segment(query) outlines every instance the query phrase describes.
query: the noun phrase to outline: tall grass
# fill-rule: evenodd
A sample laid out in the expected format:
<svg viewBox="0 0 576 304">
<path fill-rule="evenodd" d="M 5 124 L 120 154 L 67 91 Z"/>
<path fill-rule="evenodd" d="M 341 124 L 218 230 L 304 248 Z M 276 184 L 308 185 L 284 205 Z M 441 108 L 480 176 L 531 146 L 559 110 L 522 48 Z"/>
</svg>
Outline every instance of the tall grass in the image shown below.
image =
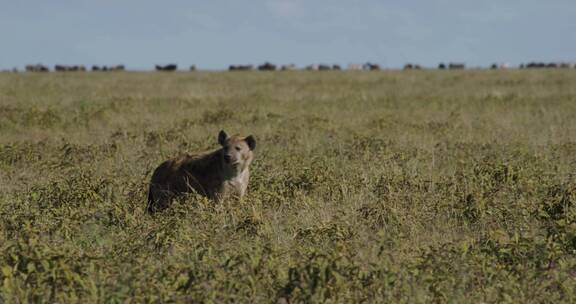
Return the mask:
<svg viewBox="0 0 576 304">
<path fill-rule="evenodd" d="M 466 302 L 569 303 L 576 301 L 576 83 L 576 72 L 568 70 L 463 71 L 345 72 L 132 73 L 0 74 L 0 302 L 245 302 L 284 303 L 317 302 L 462 303 Z M 240 202 L 213 203 L 193 194 L 178 200 L 170 210 L 154 216 L 145 214 L 147 184 L 152 170 L 165 159 L 181 153 L 215 147 L 218 130 L 256 136 L 258 143 L 248 195 Z"/>
</svg>

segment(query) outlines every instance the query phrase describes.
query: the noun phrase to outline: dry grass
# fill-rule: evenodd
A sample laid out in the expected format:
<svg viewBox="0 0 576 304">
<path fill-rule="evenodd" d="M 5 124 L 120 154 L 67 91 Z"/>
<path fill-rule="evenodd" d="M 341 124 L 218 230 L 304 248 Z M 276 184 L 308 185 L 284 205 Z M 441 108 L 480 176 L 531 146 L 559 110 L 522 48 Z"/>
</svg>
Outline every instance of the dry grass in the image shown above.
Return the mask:
<svg viewBox="0 0 576 304">
<path fill-rule="evenodd" d="M 126 73 L 0 74 L 0 302 L 273 302 L 279 299 L 297 302 L 475 302 L 570 303 L 576 301 L 576 181 L 574 177 L 576 148 L 576 72 L 568 70 L 497 71 L 315 72 L 161 73 Z M 248 197 L 242 202 L 216 205 L 193 195 L 178 201 L 171 210 L 154 217 L 144 214 L 146 187 L 151 171 L 163 160 L 178 153 L 215 147 L 217 132 L 222 128 L 233 133 L 254 134 L 259 142 Z"/>
</svg>

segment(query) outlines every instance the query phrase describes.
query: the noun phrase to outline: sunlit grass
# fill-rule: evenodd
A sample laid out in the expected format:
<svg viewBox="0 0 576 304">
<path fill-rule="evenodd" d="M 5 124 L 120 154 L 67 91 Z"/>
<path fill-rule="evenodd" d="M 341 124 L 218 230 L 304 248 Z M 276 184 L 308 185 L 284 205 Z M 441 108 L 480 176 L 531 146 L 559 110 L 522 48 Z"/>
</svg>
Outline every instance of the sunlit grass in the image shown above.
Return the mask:
<svg viewBox="0 0 576 304">
<path fill-rule="evenodd" d="M 166 73 L 0 73 L 0 302 L 278 302 L 391 302 L 456 302 L 573 303 L 576 299 L 576 119 L 576 72 L 571 70 L 453 71 Z M 258 142 L 248 195 L 240 202 L 213 203 L 194 194 L 176 201 L 172 208 L 153 217 L 145 213 L 147 184 L 153 169 L 163 160 L 181 153 L 216 147 L 218 130 L 255 136 Z"/>
</svg>

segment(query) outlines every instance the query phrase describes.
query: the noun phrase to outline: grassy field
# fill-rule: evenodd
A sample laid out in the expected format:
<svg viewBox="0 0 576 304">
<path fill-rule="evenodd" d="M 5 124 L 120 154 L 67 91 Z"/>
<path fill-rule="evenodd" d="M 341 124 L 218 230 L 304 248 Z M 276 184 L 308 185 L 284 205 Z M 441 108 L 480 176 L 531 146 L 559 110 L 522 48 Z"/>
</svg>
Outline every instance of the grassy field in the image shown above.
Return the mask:
<svg viewBox="0 0 576 304">
<path fill-rule="evenodd" d="M 575 303 L 576 291 L 576 70 L 512 70 L 500 71 L 267 72 L 123 73 L 0 74 L 0 303 L 50 302 L 115 303 L 170 302 L 315 303 Z M 183 198 L 163 213 L 152 216 L 145 214 L 147 187 L 151 172 L 161 161 L 184 152 L 216 148 L 218 130 L 256 136 L 257 147 L 248 194 L 241 202 L 212 203 L 194 194 Z"/>
</svg>

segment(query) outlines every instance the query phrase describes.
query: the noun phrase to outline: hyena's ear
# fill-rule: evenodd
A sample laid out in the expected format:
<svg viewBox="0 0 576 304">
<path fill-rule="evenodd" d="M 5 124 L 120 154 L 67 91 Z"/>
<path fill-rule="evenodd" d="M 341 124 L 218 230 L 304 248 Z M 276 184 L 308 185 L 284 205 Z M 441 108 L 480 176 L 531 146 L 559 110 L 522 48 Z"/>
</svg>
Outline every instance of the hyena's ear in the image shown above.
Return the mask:
<svg viewBox="0 0 576 304">
<path fill-rule="evenodd" d="M 246 136 L 245 140 L 248 145 L 250 149 L 250 150 L 254 150 L 256 146 L 256 142 L 255 138 L 251 135 L 247 137 Z"/>
<path fill-rule="evenodd" d="M 218 135 L 218 141 L 220 145 L 224 146 L 228 137 L 227 133 L 223 130 L 221 130 Z"/>
</svg>

